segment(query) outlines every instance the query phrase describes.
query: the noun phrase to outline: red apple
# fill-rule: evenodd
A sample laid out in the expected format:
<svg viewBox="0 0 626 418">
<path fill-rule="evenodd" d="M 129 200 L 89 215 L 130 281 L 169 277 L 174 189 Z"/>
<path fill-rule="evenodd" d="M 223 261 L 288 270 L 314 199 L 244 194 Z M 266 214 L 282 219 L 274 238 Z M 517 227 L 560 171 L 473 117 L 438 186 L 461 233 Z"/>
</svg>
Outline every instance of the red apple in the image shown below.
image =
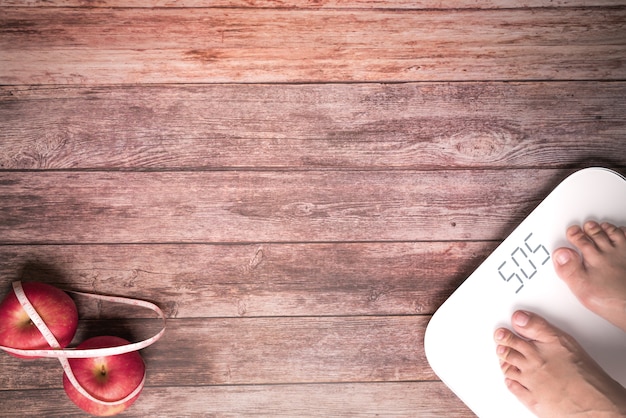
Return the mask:
<svg viewBox="0 0 626 418">
<path fill-rule="evenodd" d="M 77 381 L 92 397 L 105 402 L 113 402 L 121 400 L 130 395 L 142 383 L 145 372 L 145 364 L 137 351 L 123 354 L 101 357 L 68 359 L 69 363 Z M 65 391 L 71 400 L 79 407 L 90 414 L 100 416 L 108 416 L 117 414 L 128 408 L 138 397 L 139 393 L 121 405 L 104 405 L 91 400 L 80 393 L 72 384 L 65 373 L 63 381 Z M 101 336 L 91 338 L 76 347 L 79 349 L 88 349 L 114 347 L 129 344 L 125 339 L 112 336 Z"/>
<path fill-rule="evenodd" d="M 78 315 L 75 303 L 65 292 L 53 286 L 44 283 L 34 282 L 21 283 L 26 296 L 35 309 L 62 347 L 66 347 L 74 337 L 78 322 Z M 41 333 L 29 317 L 18 300 L 13 289 L 11 290 L 0 304 L 0 345 L 20 349 L 47 349 L 51 348 Z M 16 355 L 14 356 L 22 358 L 35 358 Z"/>
</svg>

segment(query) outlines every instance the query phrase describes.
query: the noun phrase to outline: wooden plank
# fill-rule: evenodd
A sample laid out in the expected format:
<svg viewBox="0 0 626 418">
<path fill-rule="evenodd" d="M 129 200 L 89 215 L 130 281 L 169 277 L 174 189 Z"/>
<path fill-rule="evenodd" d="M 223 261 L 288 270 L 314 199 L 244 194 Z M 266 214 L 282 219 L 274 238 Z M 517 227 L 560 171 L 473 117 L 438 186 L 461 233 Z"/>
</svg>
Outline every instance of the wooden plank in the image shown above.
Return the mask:
<svg viewBox="0 0 626 418">
<path fill-rule="evenodd" d="M 502 8 L 571 7 L 616 7 L 625 5 L 623 0 L 596 0 L 592 1 L 578 0 L 526 0 L 522 3 L 515 0 L 460 0 L 452 2 L 447 2 L 440 0 L 395 0 L 391 1 L 375 0 L 211 0 L 209 7 L 214 8 L 265 8 L 278 9 L 283 8 L 292 9 L 296 8 L 315 9 L 413 9 L 485 9 Z M 106 8 L 116 7 L 123 8 L 165 8 L 169 7 L 186 8 L 207 8 L 207 2 L 200 0 L 100 0 L 96 2 L 84 0 L 1 0 L 0 7 L 73 7 Z"/>
<path fill-rule="evenodd" d="M 394 10 L 360 10 L 198 9 L 191 13 L 186 9 L 136 9 L 14 8 L 6 7 L 0 11 L 0 49 L 4 58 L 0 71 L 0 84 L 94 84 L 260 82 L 415 81 L 440 80 L 583 80 L 622 80 L 626 78 L 626 8 L 590 9 L 428 10 L 411 12 Z"/>
<path fill-rule="evenodd" d="M 567 167 L 581 163 L 625 166 L 626 154 L 623 139 L 626 132 L 626 82 L 566 82 L 562 83 L 461 83 L 298 85 L 133 86 L 97 88 L 65 87 L 0 87 L 0 169 L 247 169 L 324 168 L 328 167 L 364 169 L 399 168 L 421 169 L 475 167 L 481 168 L 550 167 Z"/>
<path fill-rule="evenodd" d="M 260 172 L 0 172 L 0 238 L 4 244 L 67 243 L 233 243 L 272 242 L 497 240 L 501 239 L 537 205 L 568 173 L 561 170 L 409 171 L 354 172 L 348 171 Z"/>
<path fill-rule="evenodd" d="M 100 0 L 96 2 L 89 0 L 1 0 L 0 7 L 73 7 L 106 8 L 114 7 L 133 8 L 175 7 L 180 8 L 218 8 L 222 7 L 235 8 L 268 8 L 275 9 L 279 8 L 336 9 L 351 9 L 355 8 L 366 9 L 489 9 L 495 8 L 572 7 L 609 7 L 624 6 L 624 0 L 526 0 L 522 3 L 516 0 L 457 0 L 453 2 L 438 0 L 277 0 L 212 0 L 209 4 L 202 0 Z"/>
<path fill-rule="evenodd" d="M 428 243 L 284 244 L 242 245 L 130 245 L 0 246 L 0 298 L 9 291 L 11 280 L 44 281 L 63 288 L 151 300 L 159 304 L 170 318 L 204 317 L 429 314 L 434 312 L 461 282 L 470 274 L 495 246 L 495 242 L 434 242 Z M 133 308 L 126 310 L 117 304 L 103 304 L 81 297 L 76 300 L 83 318 L 153 317 L 152 311 Z"/>
<path fill-rule="evenodd" d="M 240 416 L 271 417 L 357 417 L 400 416 L 462 418 L 475 417 L 441 382 L 403 382 L 398 383 L 280 385 L 261 386 L 257 385 L 239 386 L 175 387 L 146 387 L 137 402 L 124 413 L 124 417 L 169 416 Z M 3 411 L 9 416 L 84 417 L 82 413 L 69 401 L 61 389 L 0 392 L 0 402 L 3 406 Z"/>
<path fill-rule="evenodd" d="M 164 336 L 155 344 L 141 351 L 147 366 L 147 386 L 191 386 L 304 383 L 370 382 L 436 380 L 436 376 L 427 363 L 423 347 L 423 335 L 430 316 L 355 316 L 344 317 L 199 318 L 169 321 Z M 21 360 L 4 354 L 0 356 L 0 390 L 62 388 L 62 371 L 56 359 Z M 83 321 L 76 340 L 81 342 L 85 337 L 97 335 L 115 335 L 129 339 L 139 338 L 155 327 L 158 331 L 159 320 Z"/>
</svg>

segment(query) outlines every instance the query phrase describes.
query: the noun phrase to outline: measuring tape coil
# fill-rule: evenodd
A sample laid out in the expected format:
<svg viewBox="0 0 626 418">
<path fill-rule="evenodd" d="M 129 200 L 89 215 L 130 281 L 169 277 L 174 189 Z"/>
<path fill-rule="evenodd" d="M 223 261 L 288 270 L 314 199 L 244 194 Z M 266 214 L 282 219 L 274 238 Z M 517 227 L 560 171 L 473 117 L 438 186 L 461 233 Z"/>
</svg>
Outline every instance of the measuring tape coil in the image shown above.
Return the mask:
<svg viewBox="0 0 626 418">
<path fill-rule="evenodd" d="M 12 282 L 14 292 L 19 302 L 33 323 L 42 334 L 51 349 L 19 349 L 0 345 L 0 349 L 12 354 L 24 357 L 36 357 L 57 358 L 70 382 L 79 393 L 91 401 L 104 406 L 116 406 L 126 403 L 138 395 L 144 387 L 146 376 L 145 371 L 142 379 L 137 388 L 124 398 L 116 401 L 104 401 L 93 396 L 83 388 L 76 378 L 67 359 L 74 358 L 89 358 L 113 356 L 137 351 L 147 347 L 158 341 L 165 332 L 166 318 L 161 309 L 155 304 L 141 300 L 123 297 L 109 296 L 66 290 L 66 292 L 109 302 L 130 305 L 149 309 L 156 313 L 162 321 L 162 326 L 159 332 L 153 336 L 141 341 L 120 346 L 92 349 L 64 349 L 42 319 L 27 297 L 20 281 Z"/>
</svg>

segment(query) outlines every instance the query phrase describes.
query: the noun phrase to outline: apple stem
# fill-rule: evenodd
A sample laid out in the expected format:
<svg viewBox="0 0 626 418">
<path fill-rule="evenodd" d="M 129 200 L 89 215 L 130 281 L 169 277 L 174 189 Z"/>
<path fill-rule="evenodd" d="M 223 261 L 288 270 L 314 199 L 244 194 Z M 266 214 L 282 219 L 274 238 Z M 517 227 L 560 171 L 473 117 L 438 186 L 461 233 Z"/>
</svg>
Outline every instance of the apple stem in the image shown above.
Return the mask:
<svg viewBox="0 0 626 418">
<path fill-rule="evenodd" d="M 102 376 L 106 376 L 106 370 L 105 365 L 103 365 L 102 364 L 100 373 Z"/>
</svg>

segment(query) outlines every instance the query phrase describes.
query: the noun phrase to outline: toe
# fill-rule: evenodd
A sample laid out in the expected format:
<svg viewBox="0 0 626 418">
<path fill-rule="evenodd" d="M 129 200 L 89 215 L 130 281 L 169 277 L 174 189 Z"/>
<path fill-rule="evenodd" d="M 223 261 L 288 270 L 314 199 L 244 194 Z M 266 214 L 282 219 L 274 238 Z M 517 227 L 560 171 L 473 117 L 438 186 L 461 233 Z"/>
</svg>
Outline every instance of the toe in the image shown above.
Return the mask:
<svg viewBox="0 0 626 418">
<path fill-rule="evenodd" d="M 506 364 L 508 371 L 517 369 L 518 370 L 524 367 L 524 364 L 526 361 L 525 357 L 520 353 L 509 346 L 498 345 L 496 351 L 499 359 L 502 364 L 503 370 L 506 376 L 506 372 L 504 368 Z"/>
<path fill-rule="evenodd" d="M 593 242 L 598 249 L 603 250 L 612 247 L 612 243 L 604 228 L 603 229 L 601 225 L 594 221 L 589 221 L 584 224 L 583 228 L 585 233 Z"/>
<path fill-rule="evenodd" d="M 507 378 L 506 377 L 505 382 L 505 383 L 511 392 L 517 396 L 520 397 L 520 395 L 524 396 L 528 394 L 529 390 L 518 381 L 513 379 Z"/>
<path fill-rule="evenodd" d="M 494 338 L 497 344 L 496 351 L 498 357 L 502 363 L 507 363 L 519 369 L 523 368 L 526 361 L 525 353 L 531 352 L 530 343 L 516 335 L 506 328 L 501 328 L 495 331 Z"/>
<path fill-rule="evenodd" d="M 522 384 L 517 380 L 506 378 L 505 383 L 510 392 L 517 397 L 517 399 L 529 409 L 534 412 L 537 402 L 533 394 Z"/>
<path fill-rule="evenodd" d="M 623 245 L 626 241 L 626 235 L 624 229 L 607 222 L 605 222 L 600 225 L 605 232 L 613 245 Z"/>
<path fill-rule="evenodd" d="M 510 379 L 519 380 L 521 377 L 521 373 L 520 369 L 507 362 L 503 361 L 500 361 L 500 365 L 501 369 L 502 372 L 505 377 Z"/>
<path fill-rule="evenodd" d="M 567 229 L 566 235 L 571 244 L 581 251 L 584 257 L 591 255 L 598 252 L 598 248 L 592 239 L 586 233 L 580 226 L 574 225 Z"/>
<path fill-rule="evenodd" d="M 567 247 L 562 247 L 554 251 L 552 257 L 555 270 L 558 276 L 567 283 L 570 287 L 578 285 L 582 279 L 583 281 L 586 274 L 586 270 L 583 261 L 577 252 Z"/>
<path fill-rule="evenodd" d="M 548 342 L 552 341 L 562 333 L 555 327 L 539 315 L 524 311 L 517 311 L 513 314 L 512 321 L 514 329 L 518 334 L 527 339 L 540 342 Z"/>
</svg>

